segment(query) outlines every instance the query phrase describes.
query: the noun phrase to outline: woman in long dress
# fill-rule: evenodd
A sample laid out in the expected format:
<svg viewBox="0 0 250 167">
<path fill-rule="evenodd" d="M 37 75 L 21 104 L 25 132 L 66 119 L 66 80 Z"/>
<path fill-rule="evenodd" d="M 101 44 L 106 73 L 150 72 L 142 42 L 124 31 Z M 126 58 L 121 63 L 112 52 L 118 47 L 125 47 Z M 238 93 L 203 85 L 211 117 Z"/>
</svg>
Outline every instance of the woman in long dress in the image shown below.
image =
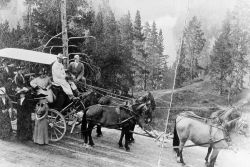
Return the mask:
<svg viewBox="0 0 250 167">
<path fill-rule="evenodd" d="M 19 90 L 18 94 L 20 94 L 20 98 L 17 102 L 17 139 L 23 142 L 23 141 L 27 141 L 32 140 L 32 125 L 31 114 L 34 110 L 34 103 L 31 98 L 26 94 L 29 94 L 28 90 L 27 90 L 23 88 L 22 90 Z"/>
<path fill-rule="evenodd" d="M 0 139 L 2 139 L 7 140 L 11 138 L 12 132 L 11 120 L 9 115 L 9 111 L 8 110 L 13 107 L 12 106 L 11 102 L 9 98 L 6 94 L 6 91 L 4 87 L 1 87 L 0 90 Z"/>
<path fill-rule="evenodd" d="M 48 119 L 47 121 L 48 110 L 49 108 L 47 104 L 47 99 L 44 99 L 47 97 L 42 97 L 38 103 L 37 102 L 36 109 L 36 115 L 34 131 L 33 135 L 33 139 L 34 143 L 36 143 L 40 145 L 48 144 L 49 139 L 48 138 Z"/>
</svg>

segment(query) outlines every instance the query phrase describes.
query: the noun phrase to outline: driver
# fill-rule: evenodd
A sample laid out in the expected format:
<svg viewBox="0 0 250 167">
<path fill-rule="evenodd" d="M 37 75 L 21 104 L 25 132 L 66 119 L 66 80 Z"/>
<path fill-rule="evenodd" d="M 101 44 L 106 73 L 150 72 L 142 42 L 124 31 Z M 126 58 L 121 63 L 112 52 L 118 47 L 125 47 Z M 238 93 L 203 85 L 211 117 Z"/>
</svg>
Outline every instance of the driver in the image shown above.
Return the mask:
<svg viewBox="0 0 250 167">
<path fill-rule="evenodd" d="M 64 92 L 68 95 L 70 99 L 74 99 L 75 97 L 71 88 L 71 86 L 66 80 L 66 75 L 64 67 L 62 63 L 64 58 L 67 58 L 65 57 L 60 53 L 59 53 L 57 57 L 57 59 L 52 66 L 52 76 L 54 84 L 57 85 L 61 86 Z M 73 85 L 73 89 L 76 89 L 76 87 L 77 86 Z M 73 83 L 74 82 L 70 83 L 73 84 Z"/>
</svg>

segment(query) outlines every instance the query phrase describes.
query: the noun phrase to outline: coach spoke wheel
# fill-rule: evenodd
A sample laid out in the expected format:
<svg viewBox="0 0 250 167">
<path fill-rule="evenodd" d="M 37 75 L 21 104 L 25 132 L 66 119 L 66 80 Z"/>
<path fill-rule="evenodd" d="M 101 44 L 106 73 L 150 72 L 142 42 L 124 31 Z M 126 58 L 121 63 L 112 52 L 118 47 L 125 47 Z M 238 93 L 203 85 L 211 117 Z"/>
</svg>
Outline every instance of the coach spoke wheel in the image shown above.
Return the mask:
<svg viewBox="0 0 250 167">
<path fill-rule="evenodd" d="M 66 122 L 63 115 L 59 112 L 57 110 L 51 109 L 50 109 L 48 113 L 48 124 L 49 124 L 48 128 L 50 141 L 58 141 L 62 139 L 66 132 Z"/>
</svg>

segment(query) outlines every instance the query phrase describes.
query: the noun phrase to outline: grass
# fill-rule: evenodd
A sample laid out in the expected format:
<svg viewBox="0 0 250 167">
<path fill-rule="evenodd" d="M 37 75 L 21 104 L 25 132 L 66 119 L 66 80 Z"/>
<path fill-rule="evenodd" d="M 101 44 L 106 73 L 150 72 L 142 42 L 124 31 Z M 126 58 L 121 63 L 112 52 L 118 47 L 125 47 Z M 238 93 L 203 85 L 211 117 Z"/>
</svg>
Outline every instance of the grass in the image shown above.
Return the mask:
<svg viewBox="0 0 250 167">
<path fill-rule="evenodd" d="M 182 112 L 187 110 L 195 112 L 198 115 L 202 117 L 210 117 L 211 113 L 219 109 L 218 106 L 227 106 L 227 100 L 226 96 L 219 96 L 214 90 L 212 84 L 208 81 L 202 81 L 200 82 L 196 82 L 192 84 L 176 90 L 173 96 L 172 109 L 170 110 L 168 126 L 167 131 L 172 131 L 174 126 L 174 121 L 177 115 Z M 169 104 L 171 95 L 171 91 L 166 92 L 168 93 L 162 94 L 163 90 L 159 91 L 152 91 L 153 95 L 158 98 L 156 98 L 157 108 L 153 116 L 154 117 L 152 123 L 153 128 L 160 131 L 164 131 L 166 122 Z"/>
</svg>

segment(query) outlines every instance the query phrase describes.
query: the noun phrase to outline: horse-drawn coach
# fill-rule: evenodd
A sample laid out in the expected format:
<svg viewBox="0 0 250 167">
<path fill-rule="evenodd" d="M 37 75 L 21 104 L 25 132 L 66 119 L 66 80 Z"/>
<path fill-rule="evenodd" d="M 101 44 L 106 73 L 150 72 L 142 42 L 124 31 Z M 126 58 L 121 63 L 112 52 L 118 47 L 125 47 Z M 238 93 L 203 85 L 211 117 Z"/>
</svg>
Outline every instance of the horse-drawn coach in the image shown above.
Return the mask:
<svg viewBox="0 0 250 167">
<path fill-rule="evenodd" d="M 125 147 L 129 151 L 128 142 L 129 137 L 126 137 L 135 124 L 138 123 L 141 125 L 152 120 L 152 112 L 155 108 L 155 102 L 151 93 L 149 92 L 144 96 L 138 98 L 138 99 L 111 96 L 115 94 L 113 94 L 104 89 L 89 85 L 85 85 L 84 92 L 81 92 L 77 98 L 70 101 L 60 86 L 57 86 L 52 83 L 50 86 L 45 88 L 39 87 L 37 88 L 43 92 L 42 94 L 46 96 L 48 104 L 43 103 L 39 103 L 39 110 L 42 110 L 45 105 L 49 107 L 47 112 L 48 126 L 48 134 L 50 141 L 58 141 L 63 138 L 66 133 L 67 128 L 71 128 L 70 133 L 72 133 L 76 125 L 82 123 L 82 137 L 85 137 L 85 142 L 87 143 L 89 138 L 89 144 L 92 145 L 94 144 L 91 137 L 91 133 L 93 126 L 97 125 L 112 128 L 121 128 L 122 130 L 121 139 L 118 145 L 122 146 L 122 139 L 125 133 Z M 36 75 L 41 75 L 40 70 L 44 74 L 51 78 L 51 72 L 52 64 L 58 59 L 57 55 L 50 54 L 22 49 L 11 48 L 0 49 L 0 59 L 8 63 L 5 63 L 13 73 L 14 79 L 12 75 L 4 79 L 4 76 L 0 76 L 4 83 L 8 94 L 11 98 L 13 103 L 16 103 L 17 98 L 16 95 L 16 91 L 19 91 L 24 87 L 28 88 L 26 93 L 39 95 L 39 91 L 34 91 L 31 80 L 35 78 Z M 103 96 L 109 97 L 113 103 L 118 99 L 120 100 L 119 104 L 103 103 Z M 20 77 L 23 84 L 17 85 L 18 77 Z M 35 113 L 36 119 L 40 119 L 43 117 Z M 47 91 L 52 91 L 52 94 L 47 94 Z M 79 86 L 83 84 L 75 84 Z M 14 118 L 11 122 L 15 122 Z M 100 128 L 98 128 L 99 132 L 100 134 Z M 32 95 L 30 98 L 34 98 Z"/>
<path fill-rule="evenodd" d="M 56 55 L 39 52 L 22 49 L 12 48 L 6 48 L 0 50 L 0 58 L 7 63 L 14 75 L 18 75 L 18 71 L 21 70 L 21 74 L 25 81 L 25 86 L 29 89 L 31 89 L 30 81 L 36 76 L 39 70 L 44 69 L 48 76 L 51 76 L 51 65 L 56 61 L 57 57 Z M 49 137 L 51 141 L 58 141 L 63 138 L 66 132 L 68 122 L 73 122 L 71 133 L 77 120 L 75 116 L 76 113 L 82 111 L 84 108 L 83 102 L 79 99 L 72 101 L 66 104 L 63 104 L 65 100 L 63 96 L 61 96 L 62 92 L 58 92 L 57 88 L 53 88 L 53 83 L 51 87 L 53 91 L 53 95 L 57 94 L 57 97 L 54 96 L 52 101 L 48 104 L 50 107 L 48 111 Z M 16 103 L 17 98 L 16 95 L 16 90 L 17 86 L 15 82 L 15 78 L 8 78 L 10 84 L 5 80 L 4 86 L 8 87 L 7 88 L 7 92 L 12 100 L 13 103 Z M 15 123 L 16 121 L 14 118 L 11 123 Z M 23 86 L 23 84 L 19 89 Z"/>
</svg>

